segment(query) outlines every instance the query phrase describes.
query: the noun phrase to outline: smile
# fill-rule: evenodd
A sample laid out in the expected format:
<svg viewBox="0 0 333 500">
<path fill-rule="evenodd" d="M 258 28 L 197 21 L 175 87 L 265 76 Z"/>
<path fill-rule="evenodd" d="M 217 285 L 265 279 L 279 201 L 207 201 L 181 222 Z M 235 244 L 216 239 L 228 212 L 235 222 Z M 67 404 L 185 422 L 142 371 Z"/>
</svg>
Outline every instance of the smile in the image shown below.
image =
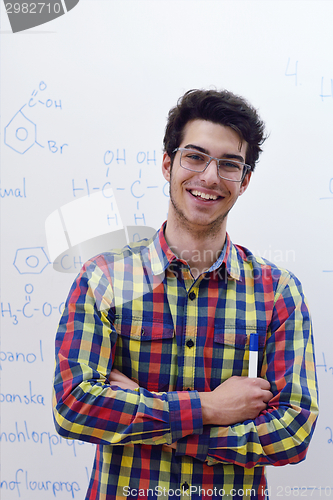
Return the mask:
<svg viewBox="0 0 333 500">
<path fill-rule="evenodd" d="M 203 193 L 199 191 L 195 190 L 192 190 L 190 191 L 193 196 L 206 200 L 216 200 L 220 197 L 212 194 Z"/>
</svg>

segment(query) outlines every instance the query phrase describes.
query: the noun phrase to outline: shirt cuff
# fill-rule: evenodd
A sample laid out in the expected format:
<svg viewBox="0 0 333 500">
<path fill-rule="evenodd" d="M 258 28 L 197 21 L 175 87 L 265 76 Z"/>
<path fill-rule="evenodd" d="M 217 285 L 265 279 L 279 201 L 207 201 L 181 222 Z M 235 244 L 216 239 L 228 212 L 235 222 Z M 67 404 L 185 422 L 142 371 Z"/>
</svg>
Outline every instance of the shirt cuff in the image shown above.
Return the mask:
<svg viewBox="0 0 333 500">
<path fill-rule="evenodd" d="M 200 397 L 198 391 L 181 391 L 179 392 L 172 392 L 168 393 L 169 413 L 172 442 L 174 442 L 186 436 L 193 434 L 201 434 L 203 431 L 203 426 Z"/>
<path fill-rule="evenodd" d="M 176 456 L 181 456 L 186 455 L 201 461 L 204 462 L 208 460 L 208 456 L 210 439 L 210 426 L 205 426 L 202 435 L 194 435 L 186 437 L 177 441 Z"/>
</svg>

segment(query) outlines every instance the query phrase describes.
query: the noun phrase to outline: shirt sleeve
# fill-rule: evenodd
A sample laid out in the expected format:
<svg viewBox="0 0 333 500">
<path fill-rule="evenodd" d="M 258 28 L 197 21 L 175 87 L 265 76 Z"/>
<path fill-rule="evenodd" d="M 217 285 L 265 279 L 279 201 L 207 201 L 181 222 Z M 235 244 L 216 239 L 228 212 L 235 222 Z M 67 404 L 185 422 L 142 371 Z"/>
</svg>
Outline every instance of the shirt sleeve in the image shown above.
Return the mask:
<svg viewBox="0 0 333 500">
<path fill-rule="evenodd" d="M 117 334 L 112 323 L 113 287 L 105 265 L 103 270 L 93 262 L 89 262 L 83 269 L 71 288 L 59 326 L 56 337 L 56 358 L 53 405 L 55 426 L 59 434 L 66 438 L 74 438 L 98 444 L 107 444 L 120 445 L 137 443 L 154 445 L 170 444 L 188 435 L 194 435 L 203 431 L 200 398 L 196 391 L 186 392 L 152 393 L 142 388 L 135 390 L 122 390 L 110 383 L 109 379 L 117 340 Z"/>
<path fill-rule="evenodd" d="M 277 288 L 272 318 L 266 341 L 261 376 L 270 382 L 273 396 L 266 409 L 255 419 L 229 426 L 204 426 L 203 434 L 188 436 L 178 441 L 176 454 L 191 456 L 212 465 L 219 462 L 236 464 L 248 468 L 268 464 L 277 466 L 299 462 L 305 459 L 310 440 L 314 431 L 318 410 L 318 395 L 315 369 L 314 348 L 309 310 L 299 282 L 295 277 L 288 274 L 281 277 Z"/>
</svg>

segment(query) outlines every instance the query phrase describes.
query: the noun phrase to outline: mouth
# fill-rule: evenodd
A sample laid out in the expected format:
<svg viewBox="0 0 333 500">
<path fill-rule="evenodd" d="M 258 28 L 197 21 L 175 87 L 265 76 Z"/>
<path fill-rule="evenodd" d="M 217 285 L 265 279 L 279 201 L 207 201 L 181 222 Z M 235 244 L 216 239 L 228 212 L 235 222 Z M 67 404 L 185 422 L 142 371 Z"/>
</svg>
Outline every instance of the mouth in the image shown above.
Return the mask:
<svg viewBox="0 0 333 500">
<path fill-rule="evenodd" d="M 217 200 L 221 198 L 222 197 L 214 194 L 204 193 L 204 192 L 193 189 L 188 191 L 190 192 L 190 194 L 196 198 L 200 200 L 207 201 L 213 201 Z"/>
</svg>

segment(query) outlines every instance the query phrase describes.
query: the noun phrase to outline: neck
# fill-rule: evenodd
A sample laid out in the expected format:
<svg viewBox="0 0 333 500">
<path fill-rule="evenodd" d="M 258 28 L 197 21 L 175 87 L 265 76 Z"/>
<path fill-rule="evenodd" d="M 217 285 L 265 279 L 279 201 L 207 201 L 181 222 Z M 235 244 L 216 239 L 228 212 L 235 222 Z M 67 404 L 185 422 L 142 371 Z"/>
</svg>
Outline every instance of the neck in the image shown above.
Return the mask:
<svg viewBox="0 0 333 500">
<path fill-rule="evenodd" d="M 213 263 L 217 260 L 223 248 L 226 236 L 226 231 L 225 224 L 222 224 L 218 231 L 205 227 L 191 228 L 191 230 L 183 225 L 177 224 L 168 219 L 165 231 L 165 237 L 169 246 L 176 256 L 181 259 L 186 261 L 190 267 L 193 276 L 197 277 L 211 267 Z"/>
</svg>

